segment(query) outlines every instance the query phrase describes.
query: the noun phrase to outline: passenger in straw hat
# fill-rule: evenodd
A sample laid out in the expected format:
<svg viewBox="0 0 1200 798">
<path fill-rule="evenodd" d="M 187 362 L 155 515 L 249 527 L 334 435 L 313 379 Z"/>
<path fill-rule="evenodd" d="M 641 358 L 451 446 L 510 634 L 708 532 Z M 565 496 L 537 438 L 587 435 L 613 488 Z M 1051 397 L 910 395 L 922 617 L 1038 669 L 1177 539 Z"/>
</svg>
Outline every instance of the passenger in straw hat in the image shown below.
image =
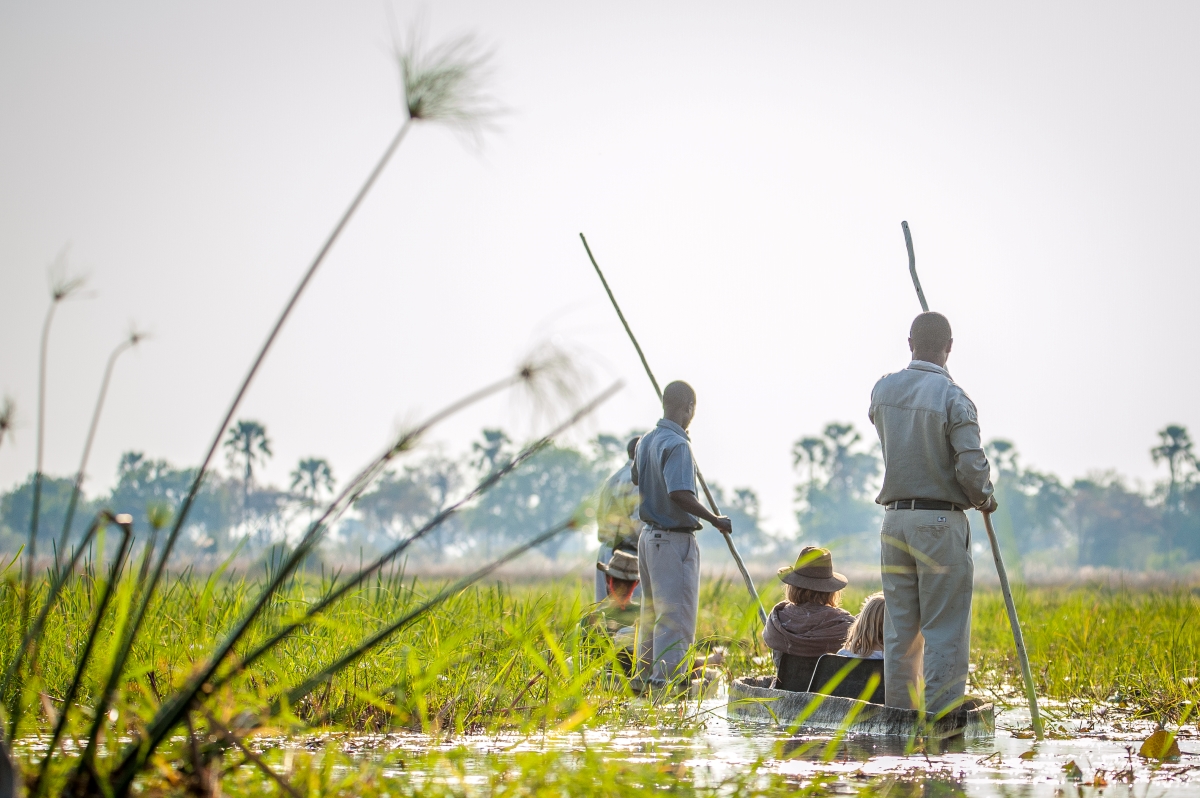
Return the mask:
<svg viewBox="0 0 1200 798">
<path fill-rule="evenodd" d="M 808 546 L 803 548 L 794 565 L 779 568 L 778 577 L 784 584 L 785 599 L 773 607 L 763 631 L 763 640 L 772 651 L 777 666 L 783 654 L 804 657 L 815 657 L 835 653 L 841 649 L 854 618 L 850 613 L 840 607 L 842 592 L 849 582 L 845 576 L 834 571 L 832 556 L 828 549 Z"/>
<path fill-rule="evenodd" d="M 632 597 L 639 581 L 639 566 L 637 556 L 618 548 L 607 563 L 597 563 L 597 570 L 604 578 L 608 595 L 583 620 L 584 627 L 608 635 L 618 650 L 617 658 L 626 676 L 631 675 L 634 658 L 635 631 L 641 609 L 638 601 Z"/>
</svg>

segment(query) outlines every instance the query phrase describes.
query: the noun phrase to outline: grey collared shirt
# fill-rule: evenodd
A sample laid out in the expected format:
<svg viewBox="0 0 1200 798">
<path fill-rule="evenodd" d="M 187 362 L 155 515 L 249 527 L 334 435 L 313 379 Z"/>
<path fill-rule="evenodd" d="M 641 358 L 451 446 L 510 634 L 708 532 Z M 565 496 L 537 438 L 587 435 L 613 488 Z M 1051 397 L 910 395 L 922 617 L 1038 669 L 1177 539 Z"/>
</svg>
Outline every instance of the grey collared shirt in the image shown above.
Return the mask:
<svg viewBox="0 0 1200 798">
<path fill-rule="evenodd" d="M 988 461 L 982 447 L 975 405 L 944 368 L 925 361 L 914 360 L 902 371 L 886 375 L 877 382 L 872 392 L 869 418 L 876 428 L 881 442 L 885 469 L 882 489 L 876 501 L 885 505 L 901 499 L 925 499 L 947 501 L 966 507 L 982 507 L 993 493 Z"/>
<path fill-rule="evenodd" d="M 656 428 L 642 437 L 637 446 L 631 473 L 633 483 L 638 486 L 640 497 L 639 513 L 642 520 L 661 529 L 698 530 L 702 527 L 696 517 L 683 510 L 671 500 L 669 494 L 675 491 L 696 491 L 693 460 L 690 448 L 690 439 L 684 429 L 674 422 L 664 419 L 657 421 Z"/>
</svg>

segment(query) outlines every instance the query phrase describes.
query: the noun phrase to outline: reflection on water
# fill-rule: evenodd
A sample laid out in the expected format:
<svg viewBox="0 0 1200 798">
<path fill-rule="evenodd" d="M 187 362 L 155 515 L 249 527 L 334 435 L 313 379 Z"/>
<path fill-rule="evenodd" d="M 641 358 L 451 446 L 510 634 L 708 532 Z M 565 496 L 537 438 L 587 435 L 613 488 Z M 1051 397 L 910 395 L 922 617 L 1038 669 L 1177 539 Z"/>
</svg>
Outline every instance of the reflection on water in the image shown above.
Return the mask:
<svg viewBox="0 0 1200 798">
<path fill-rule="evenodd" d="M 985 740 L 956 738 L 925 743 L 900 739 L 790 735 L 773 724 L 726 718 L 722 699 L 689 707 L 695 732 L 616 727 L 530 737 L 513 734 L 470 735 L 440 741 L 418 734 L 391 734 L 349 739 L 343 749 L 381 762 L 407 758 L 412 765 L 394 776 L 410 780 L 439 780 L 438 771 L 417 772 L 419 755 L 432 751 L 451 752 L 464 783 L 483 780 L 498 767 L 521 771 L 520 757 L 543 753 L 561 757 L 557 765 L 579 767 L 581 752 L 587 752 L 587 766 L 611 770 L 648 765 L 699 787 L 722 785 L 752 773 L 798 788 L 802 794 L 862 795 L 892 798 L 968 796 L 1003 796 L 1044 798 L 1153 798 L 1200 794 L 1200 757 L 1187 753 L 1197 742 L 1193 725 L 1182 734 L 1183 761 L 1159 764 L 1136 757 L 1137 746 L 1153 724 L 1127 721 L 1081 734 L 1084 725 L 1060 718 L 1056 727 L 1062 738 L 1035 742 L 1006 730 L 1026 728 L 1029 719 L 1020 709 L 997 712 L 997 736 Z"/>
</svg>

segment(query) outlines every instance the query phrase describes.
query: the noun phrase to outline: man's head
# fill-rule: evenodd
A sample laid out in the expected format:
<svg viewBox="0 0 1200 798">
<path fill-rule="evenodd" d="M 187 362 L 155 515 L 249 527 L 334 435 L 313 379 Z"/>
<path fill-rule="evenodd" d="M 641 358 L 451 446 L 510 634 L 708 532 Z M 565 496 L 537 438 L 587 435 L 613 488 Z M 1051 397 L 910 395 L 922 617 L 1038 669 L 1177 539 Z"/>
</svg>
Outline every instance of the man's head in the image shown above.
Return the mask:
<svg viewBox="0 0 1200 798">
<path fill-rule="evenodd" d="M 686 430 L 694 416 L 696 403 L 696 394 L 690 385 L 682 381 L 675 381 L 668 384 L 663 392 L 663 400 L 664 418 L 674 422 Z"/>
<path fill-rule="evenodd" d="M 910 329 L 909 345 L 914 359 L 932 363 L 939 366 L 945 366 L 953 343 L 951 327 L 946 317 L 936 312 L 928 311 L 916 316 Z"/>
<path fill-rule="evenodd" d="M 640 436 L 635 436 L 628 441 L 627 446 L 627 451 L 629 459 L 632 460 L 635 455 L 637 445 L 640 439 Z"/>
</svg>

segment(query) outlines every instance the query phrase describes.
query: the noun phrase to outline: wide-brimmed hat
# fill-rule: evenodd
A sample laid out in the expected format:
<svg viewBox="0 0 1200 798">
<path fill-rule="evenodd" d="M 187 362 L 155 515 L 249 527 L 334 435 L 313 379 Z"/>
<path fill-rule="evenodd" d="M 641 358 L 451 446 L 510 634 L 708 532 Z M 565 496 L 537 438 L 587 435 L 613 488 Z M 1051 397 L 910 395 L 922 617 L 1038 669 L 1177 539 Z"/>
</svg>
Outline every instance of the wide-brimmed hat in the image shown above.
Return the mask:
<svg viewBox="0 0 1200 798">
<path fill-rule="evenodd" d="M 833 570 L 832 555 L 828 549 L 808 546 L 803 548 L 794 565 L 780 568 L 778 572 L 779 579 L 787 584 L 821 592 L 835 592 L 846 587 L 849 582 L 845 576 Z"/>
<path fill-rule="evenodd" d="M 607 564 L 598 561 L 596 565 L 597 569 L 606 573 L 614 578 L 629 581 L 639 581 L 639 565 L 637 556 L 622 550 L 616 550 Z"/>
</svg>

